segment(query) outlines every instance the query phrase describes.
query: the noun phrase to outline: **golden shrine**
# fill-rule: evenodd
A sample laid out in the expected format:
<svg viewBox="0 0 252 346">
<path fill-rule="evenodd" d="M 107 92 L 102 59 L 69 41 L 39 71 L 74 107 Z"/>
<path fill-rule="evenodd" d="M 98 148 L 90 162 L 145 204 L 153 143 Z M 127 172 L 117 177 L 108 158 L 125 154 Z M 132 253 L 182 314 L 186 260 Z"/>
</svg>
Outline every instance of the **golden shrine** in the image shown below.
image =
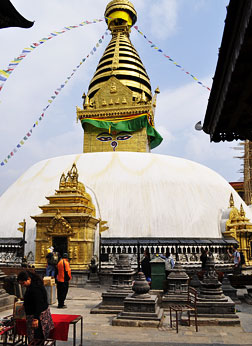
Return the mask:
<svg viewBox="0 0 252 346">
<path fill-rule="evenodd" d="M 96 226 L 101 221 L 95 217 L 96 212 L 90 196 L 85 190 L 85 185 L 78 181 L 78 173 L 75 162 L 71 169 L 66 175 L 63 173 L 60 179 L 59 188 L 53 196 L 46 197 L 49 202 L 49 204 L 40 207 L 42 214 L 31 217 L 37 222 L 37 229 L 35 243 L 36 241 L 36 249 L 35 264 L 36 268 L 45 268 L 47 263 L 46 258 L 48 248 L 53 246 L 55 251 L 59 252 L 62 256 L 63 252 L 67 252 L 71 261 L 71 269 L 78 270 L 88 269 L 93 253 Z"/>
<path fill-rule="evenodd" d="M 159 91 L 158 87 L 152 97 L 150 80 L 139 56 L 129 38 L 132 25 L 134 25 L 137 19 L 137 15 L 133 5 L 130 1 L 124 0 L 113 0 L 107 6 L 105 12 L 105 18 L 112 35 L 112 38 L 100 60 L 93 78 L 90 83 L 88 93 L 83 95 L 83 108 L 77 107 L 77 119 L 81 121 L 84 132 L 84 144 L 83 153 L 96 152 L 121 151 L 142 152 L 148 152 L 160 144 L 163 139 L 154 128 L 154 116 L 156 104 L 156 99 Z"/>
<path fill-rule="evenodd" d="M 239 244 L 239 251 L 242 251 L 244 255 L 246 265 L 252 265 L 252 261 L 249 255 L 251 250 L 250 248 L 252 240 L 252 224 L 248 218 L 246 218 L 244 210 L 241 203 L 240 212 L 234 205 L 233 195 L 231 193 L 230 200 L 230 206 L 229 204 L 230 211 L 229 218 L 226 223 L 226 230 L 223 236 L 231 236 L 237 240 Z"/>
</svg>

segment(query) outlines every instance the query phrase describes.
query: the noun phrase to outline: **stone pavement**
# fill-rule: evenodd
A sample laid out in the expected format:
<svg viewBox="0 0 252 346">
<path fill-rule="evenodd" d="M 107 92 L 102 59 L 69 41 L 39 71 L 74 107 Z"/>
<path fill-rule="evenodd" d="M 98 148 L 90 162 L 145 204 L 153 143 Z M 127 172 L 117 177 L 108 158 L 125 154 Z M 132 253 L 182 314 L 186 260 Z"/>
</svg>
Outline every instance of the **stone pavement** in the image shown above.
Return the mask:
<svg viewBox="0 0 252 346">
<path fill-rule="evenodd" d="M 153 345 L 157 346 L 170 345 L 202 345 L 248 345 L 252 346 L 252 306 L 242 302 L 242 304 L 236 305 L 241 322 L 241 326 L 199 326 L 199 332 L 196 334 L 194 326 L 179 326 L 179 333 L 169 327 L 169 316 L 165 318 L 164 326 L 160 329 L 154 328 L 128 327 L 111 326 L 111 320 L 115 315 L 90 314 L 90 310 L 101 301 L 101 293 L 105 291 L 105 287 L 86 286 L 83 288 L 70 287 L 66 302 L 67 308 L 63 310 L 57 309 L 57 304 L 51 305 L 51 313 L 80 314 L 84 317 L 84 346 L 145 346 Z M 72 326 L 70 326 L 69 337 L 69 342 L 57 342 L 57 345 L 64 346 L 72 345 Z M 0 312 L 0 317 L 5 316 L 13 312 L 10 310 L 5 312 Z M 79 343 L 80 332 L 78 324 L 77 325 L 77 346 Z M 243 290 L 239 290 L 239 293 L 243 294 Z"/>
</svg>

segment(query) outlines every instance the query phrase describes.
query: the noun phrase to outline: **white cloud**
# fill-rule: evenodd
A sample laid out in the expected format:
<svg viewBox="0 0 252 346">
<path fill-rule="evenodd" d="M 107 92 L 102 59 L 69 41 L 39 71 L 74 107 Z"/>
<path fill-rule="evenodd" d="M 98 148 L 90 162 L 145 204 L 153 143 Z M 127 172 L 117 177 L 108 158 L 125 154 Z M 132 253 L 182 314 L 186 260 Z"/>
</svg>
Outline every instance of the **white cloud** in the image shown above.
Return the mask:
<svg viewBox="0 0 252 346">
<path fill-rule="evenodd" d="M 160 0 L 162 1 L 149 2 L 149 14 L 151 34 L 158 39 L 165 39 L 175 33 L 177 23 L 179 4 L 179 2 L 175 0 Z"/>
<path fill-rule="evenodd" d="M 172 141 L 174 141 L 175 138 L 174 135 L 167 129 L 168 128 L 162 125 L 158 126 L 157 125 L 156 129 L 160 134 L 163 138 L 163 140 L 162 145 L 166 145 Z"/>
<path fill-rule="evenodd" d="M 193 130 L 196 123 L 197 122 L 204 119 L 205 112 L 209 94 L 208 90 L 202 87 L 200 87 L 194 82 L 185 84 L 179 88 L 173 89 L 167 89 L 162 91 L 158 97 L 157 103 L 156 118 L 156 124 L 165 126 L 170 132 L 180 131 L 186 128 L 190 128 Z M 205 78 L 203 83 L 209 84 L 211 78 Z"/>
</svg>

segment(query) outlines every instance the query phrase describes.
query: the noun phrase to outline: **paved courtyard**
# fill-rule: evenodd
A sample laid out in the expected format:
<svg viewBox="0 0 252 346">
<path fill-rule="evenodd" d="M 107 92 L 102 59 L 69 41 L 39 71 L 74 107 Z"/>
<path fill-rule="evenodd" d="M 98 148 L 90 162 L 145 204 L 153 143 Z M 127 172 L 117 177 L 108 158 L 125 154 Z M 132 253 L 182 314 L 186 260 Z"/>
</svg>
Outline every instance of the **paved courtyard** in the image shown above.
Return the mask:
<svg viewBox="0 0 252 346">
<path fill-rule="evenodd" d="M 51 305 L 51 313 L 81 314 L 84 319 L 84 345 L 87 346 L 133 346 L 154 345 L 158 346 L 169 345 L 252 345 L 252 305 L 248 305 L 243 302 L 236 306 L 241 322 L 241 326 L 199 326 L 199 332 L 196 334 L 194 326 L 179 326 L 179 333 L 177 334 L 175 329 L 169 328 L 169 316 L 166 316 L 164 324 L 162 328 L 125 327 L 111 326 L 111 320 L 116 315 L 104 314 L 90 314 L 90 309 L 97 305 L 101 300 L 101 293 L 107 290 L 103 287 L 85 286 L 85 288 L 70 287 L 66 303 L 68 309 L 61 310 L 57 309 L 57 304 Z M 70 327 L 69 337 L 69 342 L 57 342 L 57 345 L 72 345 L 72 328 Z M 9 311 L 1 312 L 0 316 L 4 316 L 13 312 Z M 245 290 L 238 290 L 241 297 Z M 77 337 L 81 335 L 77 326 Z"/>
</svg>

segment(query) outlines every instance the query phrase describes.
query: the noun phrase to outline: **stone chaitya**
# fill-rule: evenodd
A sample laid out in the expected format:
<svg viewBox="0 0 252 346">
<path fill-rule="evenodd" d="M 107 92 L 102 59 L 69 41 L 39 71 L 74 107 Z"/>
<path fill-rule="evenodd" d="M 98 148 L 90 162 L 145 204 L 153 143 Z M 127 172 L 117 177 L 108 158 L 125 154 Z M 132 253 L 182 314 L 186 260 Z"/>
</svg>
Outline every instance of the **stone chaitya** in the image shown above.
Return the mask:
<svg viewBox="0 0 252 346">
<path fill-rule="evenodd" d="M 9 295 L 5 290 L 3 287 L 4 283 L 4 279 L 8 276 L 4 274 L 2 270 L 0 270 L 0 311 L 5 311 L 13 308 L 13 305 L 15 297 L 14 295 Z"/>
<path fill-rule="evenodd" d="M 40 207 L 42 210 L 42 214 L 31 217 L 36 221 L 36 251 L 35 264 L 36 268 L 45 268 L 46 264 L 46 254 L 49 247 L 53 246 L 55 251 L 61 253 L 68 252 L 71 263 L 72 270 L 87 270 L 93 256 L 96 227 L 100 220 L 95 217 L 96 212 L 90 196 L 85 190 L 85 185 L 78 181 L 78 171 L 74 162 L 71 169 L 66 175 L 63 173 L 60 179 L 59 188 L 53 196 L 45 197 L 49 200 L 49 204 Z"/>
<path fill-rule="evenodd" d="M 176 302 L 182 302 L 187 301 L 189 277 L 184 269 L 181 264 L 177 261 L 174 267 L 171 271 L 167 278 L 168 282 L 168 291 L 162 298 L 162 307 L 167 308 L 171 304 L 175 303 Z"/>
<path fill-rule="evenodd" d="M 106 292 L 102 293 L 102 302 L 97 306 L 91 310 L 91 313 L 117 313 L 123 309 L 124 300 L 132 291 L 132 286 L 133 276 L 135 272 L 131 267 L 129 262 L 129 258 L 128 254 L 123 253 L 119 255 L 117 262 L 112 271 L 112 275 L 113 283 L 110 287 Z"/>
<path fill-rule="evenodd" d="M 224 295 L 222 288 L 222 283 L 218 280 L 218 276 L 215 269 L 215 265 L 214 260 L 212 255 L 210 254 L 207 260 L 206 265 L 206 270 L 204 274 L 203 279 L 201 283 L 200 290 L 198 297 L 197 306 L 199 319 L 203 319 L 203 321 L 205 317 L 210 324 L 212 317 L 214 322 L 221 320 L 227 320 L 228 318 L 230 324 L 239 323 L 239 318 L 235 311 L 235 304 L 230 297 Z"/>
<path fill-rule="evenodd" d="M 124 304 L 123 311 L 118 314 L 117 317 L 112 320 L 112 325 L 130 326 L 137 327 L 135 326 L 144 327 L 157 327 L 161 326 L 163 322 L 164 314 L 163 310 L 158 305 L 158 299 L 157 295 L 153 295 L 149 294 L 150 287 L 143 273 L 139 272 L 134 282 L 132 289 L 135 292 L 130 294 L 124 299 Z"/>
</svg>

